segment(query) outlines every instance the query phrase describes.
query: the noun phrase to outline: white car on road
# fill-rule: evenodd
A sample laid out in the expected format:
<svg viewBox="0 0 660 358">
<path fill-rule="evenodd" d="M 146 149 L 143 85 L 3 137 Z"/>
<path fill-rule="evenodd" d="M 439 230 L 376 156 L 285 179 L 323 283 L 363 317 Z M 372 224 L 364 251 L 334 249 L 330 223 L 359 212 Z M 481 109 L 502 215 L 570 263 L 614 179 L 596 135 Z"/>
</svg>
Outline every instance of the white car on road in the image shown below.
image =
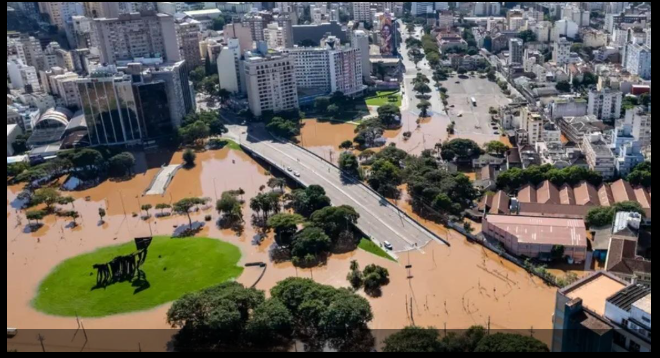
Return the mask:
<svg viewBox="0 0 660 358">
<path fill-rule="evenodd" d="M 387 241 L 385 241 L 383 245 L 385 249 L 390 250 L 388 251 L 392 251 L 393 249 L 393 247 L 391 243 Z"/>
</svg>

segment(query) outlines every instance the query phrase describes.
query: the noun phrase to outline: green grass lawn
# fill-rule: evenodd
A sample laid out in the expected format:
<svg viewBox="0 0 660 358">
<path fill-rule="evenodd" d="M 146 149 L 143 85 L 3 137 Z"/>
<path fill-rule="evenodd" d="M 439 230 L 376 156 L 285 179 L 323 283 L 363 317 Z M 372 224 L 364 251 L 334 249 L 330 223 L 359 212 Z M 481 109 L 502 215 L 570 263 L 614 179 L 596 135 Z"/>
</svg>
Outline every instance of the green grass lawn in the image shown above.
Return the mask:
<svg viewBox="0 0 660 358">
<path fill-rule="evenodd" d="M 217 149 L 222 148 L 228 148 L 228 149 L 241 151 L 243 150 L 239 144 L 234 141 L 230 139 L 222 138 L 218 139 L 218 141 L 223 144 L 221 146 L 217 147 Z"/>
<path fill-rule="evenodd" d="M 365 238 L 363 238 L 360 242 L 358 246 L 361 249 L 368 252 L 380 257 L 396 262 L 398 262 L 396 260 L 389 255 L 382 249 L 377 245 L 371 241 Z"/>
<path fill-rule="evenodd" d="M 204 238 L 172 239 L 168 237 L 155 237 L 149 250 L 147 260 L 141 269 L 146 275 L 147 285 L 143 285 L 141 292 L 138 284 L 127 282 L 115 283 L 105 288 L 93 289 L 96 285 L 96 271 L 92 268 L 95 264 L 106 263 L 118 256 L 130 254 L 135 251 L 135 243 L 108 247 L 67 260 L 54 269 L 40 285 L 37 296 L 32 303 L 35 308 L 44 313 L 57 316 L 101 317 L 124 313 L 147 310 L 178 299 L 188 293 L 198 291 L 235 278 L 241 275 L 243 268 L 236 266 L 241 256 L 239 249 L 233 245 L 217 240 Z"/>
<path fill-rule="evenodd" d="M 382 106 L 388 104 L 393 104 L 399 107 L 401 106 L 402 100 L 401 94 L 397 91 L 380 91 L 374 96 L 365 98 L 365 103 L 369 106 Z M 396 96 L 397 100 L 391 102 L 388 98 L 392 96 Z"/>
</svg>

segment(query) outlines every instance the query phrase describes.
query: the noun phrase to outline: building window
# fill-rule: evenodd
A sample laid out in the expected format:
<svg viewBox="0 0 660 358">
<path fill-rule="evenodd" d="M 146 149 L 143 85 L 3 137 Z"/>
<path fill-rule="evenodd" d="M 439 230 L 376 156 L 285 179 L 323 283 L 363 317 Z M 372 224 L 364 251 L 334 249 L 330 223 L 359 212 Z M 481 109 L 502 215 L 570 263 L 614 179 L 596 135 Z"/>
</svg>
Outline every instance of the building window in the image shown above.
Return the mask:
<svg viewBox="0 0 660 358">
<path fill-rule="evenodd" d="M 621 347 L 626 347 L 627 340 L 626 337 L 619 333 L 620 332 L 615 331 L 614 333 L 613 340 L 614 344 L 615 344 Z"/>
<path fill-rule="evenodd" d="M 630 343 L 629 348 L 629 352 L 640 352 L 641 350 L 641 346 L 637 343 L 631 340 Z"/>
</svg>

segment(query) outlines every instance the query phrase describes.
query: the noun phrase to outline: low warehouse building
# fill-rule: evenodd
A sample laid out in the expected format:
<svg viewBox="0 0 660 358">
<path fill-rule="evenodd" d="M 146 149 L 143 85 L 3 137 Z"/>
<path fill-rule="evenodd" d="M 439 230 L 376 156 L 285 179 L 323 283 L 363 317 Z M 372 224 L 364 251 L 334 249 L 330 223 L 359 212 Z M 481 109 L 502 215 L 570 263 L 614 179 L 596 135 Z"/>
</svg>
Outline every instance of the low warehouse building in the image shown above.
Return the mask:
<svg viewBox="0 0 660 358">
<path fill-rule="evenodd" d="M 483 234 L 500 242 L 510 252 L 516 255 L 545 260 L 551 260 L 554 246 L 562 246 L 564 250 L 564 256 L 576 263 L 585 262 L 587 254 L 587 233 L 585 224 L 583 220 L 498 215 L 487 215 L 482 224 Z"/>
</svg>

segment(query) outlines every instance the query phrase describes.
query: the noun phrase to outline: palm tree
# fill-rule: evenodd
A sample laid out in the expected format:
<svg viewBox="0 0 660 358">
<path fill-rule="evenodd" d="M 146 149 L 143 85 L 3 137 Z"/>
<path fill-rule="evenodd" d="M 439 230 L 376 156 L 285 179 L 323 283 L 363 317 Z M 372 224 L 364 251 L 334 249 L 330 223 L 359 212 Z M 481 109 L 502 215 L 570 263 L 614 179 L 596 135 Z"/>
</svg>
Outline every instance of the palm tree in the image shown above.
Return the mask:
<svg viewBox="0 0 660 358">
<path fill-rule="evenodd" d="M 283 189 L 286 185 L 286 181 L 284 179 L 278 178 L 270 178 L 268 182 L 268 186 L 272 189 L 279 188 L 281 192 Z"/>
</svg>

